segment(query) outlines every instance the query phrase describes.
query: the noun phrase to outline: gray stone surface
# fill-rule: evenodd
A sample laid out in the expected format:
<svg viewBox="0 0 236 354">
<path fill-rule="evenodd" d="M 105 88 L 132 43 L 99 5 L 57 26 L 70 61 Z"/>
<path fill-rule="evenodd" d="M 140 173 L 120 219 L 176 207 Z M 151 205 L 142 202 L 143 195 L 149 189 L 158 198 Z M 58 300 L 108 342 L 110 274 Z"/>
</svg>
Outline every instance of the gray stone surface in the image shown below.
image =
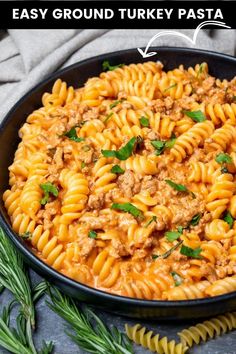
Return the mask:
<svg viewBox="0 0 236 354">
<path fill-rule="evenodd" d="M 37 303 L 37 329 L 35 333 L 35 342 L 37 347 L 40 348 L 42 340 L 53 341 L 55 345 L 54 354 L 85 354 L 85 352 L 76 346 L 66 334 L 64 333 L 65 329 L 70 330 L 69 326 L 58 316 L 49 309 L 45 302 L 46 297 L 44 297 Z M 236 354 L 236 331 L 234 331 L 195 347 L 188 352 L 191 354 Z M 155 332 L 159 332 L 161 336 L 169 335 L 167 336 L 172 339 L 177 339 L 176 333 L 180 330 L 191 325 L 191 322 L 184 321 L 180 323 L 174 322 L 161 322 L 155 321 L 150 322 L 137 320 L 140 323 Z M 137 323 L 137 321 L 114 315 L 101 311 L 97 311 L 97 313 L 107 324 L 116 326 L 123 332 L 125 323 L 133 324 Z M 6 289 L 0 297 L 0 308 L 2 309 L 12 298 L 11 294 Z M 138 346 L 135 346 L 135 354 L 147 354 L 151 352 Z M 33 283 L 40 281 L 40 277 L 32 271 L 31 276 Z M 12 318 L 12 324 L 14 320 L 17 309 L 14 310 Z M 8 352 L 0 348 L 0 354 L 6 354 Z"/>
</svg>

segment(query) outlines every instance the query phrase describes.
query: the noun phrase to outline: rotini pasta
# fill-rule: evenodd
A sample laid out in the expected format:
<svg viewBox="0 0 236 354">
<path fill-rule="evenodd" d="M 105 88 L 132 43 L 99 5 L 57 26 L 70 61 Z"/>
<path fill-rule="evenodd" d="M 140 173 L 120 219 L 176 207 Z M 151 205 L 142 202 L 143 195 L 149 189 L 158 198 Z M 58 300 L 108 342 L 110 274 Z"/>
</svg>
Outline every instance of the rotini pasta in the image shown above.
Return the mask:
<svg viewBox="0 0 236 354">
<path fill-rule="evenodd" d="M 149 300 L 189 300 L 219 295 L 236 290 L 236 126 L 235 79 L 222 81 L 210 76 L 206 62 L 189 68 L 180 67 L 165 71 L 161 62 L 149 62 L 119 66 L 90 78 L 79 88 L 73 88 L 58 78 L 51 91 L 43 94 L 42 105 L 28 116 L 25 123 L 19 130 L 20 142 L 9 170 L 9 187 L 2 196 L 14 231 L 28 243 L 42 260 L 63 274 L 85 284 L 116 294 Z M 194 335 L 190 340 L 179 344 L 146 332 L 139 327 L 126 329 L 133 340 L 162 353 L 184 353 L 192 343 L 205 338 L 205 334 Z"/>
<path fill-rule="evenodd" d="M 142 325 L 138 324 L 132 327 L 127 325 L 125 325 L 126 331 L 126 333 L 129 338 L 130 339 L 137 344 L 149 349 L 150 351 L 162 354 L 183 354 L 188 350 L 188 346 L 181 344 L 183 343 L 177 343 L 173 340 L 169 341 L 167 337 L 160 338 L 159 334 L 154 335 L 153 331 L 149 331 L 147 332 L 146 328 L 141 326 Z"/>
</svg>

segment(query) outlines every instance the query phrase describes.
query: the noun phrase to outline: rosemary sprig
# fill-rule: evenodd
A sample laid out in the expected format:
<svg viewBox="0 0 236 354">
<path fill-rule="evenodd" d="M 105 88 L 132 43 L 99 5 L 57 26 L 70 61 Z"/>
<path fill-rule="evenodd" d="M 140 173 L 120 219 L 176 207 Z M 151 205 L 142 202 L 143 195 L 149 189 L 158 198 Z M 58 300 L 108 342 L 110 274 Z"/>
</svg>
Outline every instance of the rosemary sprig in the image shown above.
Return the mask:
<svg viewBox="0 0 236 354">
<path fill-rule="evenodd" d="M 74 301 L 68 297 L 60 293 L 58 289 L 49 289 L 51 302 L 47 302 L 48 306 L 56 313 L 70 324 L 73 330 L 73 334 L 66 332 L 80 347 L 90 353 L 99 354 L 134 354 L 132 346 L 127 336 L 119 332 L 117 328 L 113 327 L 110 331 L 103 323 L 89 308 L 82 309 L 77 307 Z"/>
<path fill-rule="evenodd" d="M 10 317 L 11 311 L 15 302 L 16 301 L 12 301 L 8 306 L 4 308 L 2 314 L 0 318 L 0 345 L 12 353 L 19 354 L 38 354 L 36 353 L 45 354 L 49 354 L 52 352 L 53 346 L 52 342 L 48 343 L 44 342 L 41 351 L 38 352 L 35 347 L 32 338 L 32 331 L 31 326 L 30 319 L 25 319 L 21 312 L 17 317 L 16 322 L 16 328 L 10 328 Z"/>
<path fill-rule="evenodd" d="M 5 235 L 2 229 L 0 227 L 0 281 L 1 285 L 11 291 L 21 306 L 21 312 L 27 321 L 28 318 L 33 328 L 35 327 L 35 311 L 33 301 L 31 295 L 31 290 L 29 277 L 23 262 L 22 258 L 13 246 Z"/>
</svg>

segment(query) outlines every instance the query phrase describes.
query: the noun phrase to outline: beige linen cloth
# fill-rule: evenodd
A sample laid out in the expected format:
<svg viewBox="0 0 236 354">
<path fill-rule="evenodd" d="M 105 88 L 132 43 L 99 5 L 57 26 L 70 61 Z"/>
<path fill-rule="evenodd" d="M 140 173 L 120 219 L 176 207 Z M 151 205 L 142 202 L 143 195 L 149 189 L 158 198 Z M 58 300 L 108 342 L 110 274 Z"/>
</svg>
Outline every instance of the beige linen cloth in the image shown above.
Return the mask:
<svg viewBox="0 0 236 354">
<path fill-rule="evenodd" d="M 86 58 L 113 51 L 143 46 L 146 46 L 150 38 L 160 30 L 9 30 L 0 32 L 0 121 L 14 104 L 24 94 L 42 80 L 49 74 L 61 68 Z M 218 29 L 220 30 L 201 30 L 197 39 L 197 43 L 195 47 L 234 55 L 236 38 L 234 30 Z M 158 46 L 176 46 L 189 47 L 190 42 L 178 37 L 161 37 L 152 44 Z M 180 30 L 192 38 L 194 30 Z"/>
</svg>

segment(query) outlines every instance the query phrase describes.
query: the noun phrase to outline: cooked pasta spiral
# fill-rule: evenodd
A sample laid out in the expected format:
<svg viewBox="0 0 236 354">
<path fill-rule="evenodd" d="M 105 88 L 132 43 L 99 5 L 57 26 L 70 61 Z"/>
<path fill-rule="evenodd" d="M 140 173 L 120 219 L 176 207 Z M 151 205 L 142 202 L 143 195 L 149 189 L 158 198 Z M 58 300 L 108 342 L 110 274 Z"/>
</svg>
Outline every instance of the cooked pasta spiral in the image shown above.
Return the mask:
<svg viewBox="0 0 236 354">
<path fill-rule="evenodd" d="M 202 341 L 207 341 L 209 337 L 211 339 L 222 334 L 223 334 L 236 328 L 236 313 L 235 312 L 231 313 L 226 313 L 225 315 L 221 315 L 211 319 L 190 327 L 179 332 L 178 335 L 180 337 L 181 343 L 185 346 L 191 347 L 195 344 L 199 344 Z"/>
<path fill-rule="evenodd" d="M 211 135 L 214 129 L 214 125 L 209 121 L 205 121 L 207 122 L 198 123 L 196 124 L 185 133 L 184 133 L 179 137 L 177 139 L 174 146 L 170 151 L 170 155 L 171 159 L 178 161 L 176 162 L 181 162 L 188 155 L 192 155 L 194 149 L 198 147 L 199 145 L 203 143 L 203 141 Z"/>
<path fill-rule="evenodd" d="M 236 126 L 235 79 L 230 80 L 214 78 L 209 72 L 207 63 L 195 64 L 187 69 L 182 65 L 166 71 L 161 63 L 148 61 L 128 65 L 105 61 L 102 65 L 106 70 L 82 83 L 80 78 L 81 87 L 73 88 L 61 79 L 56 80 L 51 89 L 42 96 L 42 104 L 34 109 L 19 130 L 20 141 L 9 169 L 9 186 L 3 194 L 3 199 L 13 230 L 28 243 L 42 260 L 65 275 L 77 281 L 110 293 L 149 300 L 184 300 L 211 297 L 236 290 L 235 279 L 236 239 Z M 158 338 L 143 334 L 161 352 L 176 353 L 185 351 L 184 346 Z"/>
<path fill-rule="evenodd" d="M 129 326 L 126 323 L 125 327 L 127 336 L 134 342 L 148 349 L 153 352 L 165 354 L 182 354 L 186 352 L 188 348 L 188 347 L 184 345 L 181 343 L 177 343 L 173 340 L 169 341 L 167 337 L 160 338 L 159 334 L 154 335 L 153 331 L 149 331 L 147 332 L 146 328 L 141 326 L 140 324 L 134 325 L 133 327 Z"/>
</svg>

